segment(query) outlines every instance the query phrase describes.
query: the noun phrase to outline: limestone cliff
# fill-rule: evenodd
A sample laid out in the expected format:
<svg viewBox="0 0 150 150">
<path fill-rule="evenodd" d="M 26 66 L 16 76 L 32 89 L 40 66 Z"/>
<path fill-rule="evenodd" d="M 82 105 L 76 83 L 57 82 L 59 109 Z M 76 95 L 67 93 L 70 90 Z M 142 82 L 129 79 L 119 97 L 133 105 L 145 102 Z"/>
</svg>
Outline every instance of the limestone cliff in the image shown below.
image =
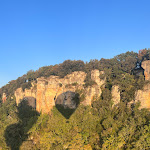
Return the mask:
<svg viewBox="0 0 150 150">
<path fill-rule="evenodd" d="M 112 91 L 111 92 L 112 96 L 113 106 L 114 106 L 120 102 L 120 95 L 119 86 L 118 85 L 114 85 L 113 87 L 112 85 Z"/>
<path fill-rule="evenodd" d="M 25 89 L 23 92 L 22 88 L 18 88 L 15 92 L 14 94 L 16 98 L 16 104 L 18 105 L 21 101 L 21 100 L 25 98 L 26 99 L 32 97 L 36 98 L 36 88 L 35 87 L 36 85 L 32 83 L 32 87 L 29 89 Z"/>
<path fill-rule="evenodd" d="M 2 98 L 2 102 L 5 103 L 7 98 L 5 93 L 3 93 Z"/>
<path fill-rule="evenodd" d="M 140 109 L 141 108 L 146 108 L 150 109 L 150 83 L 146 84 L 143 88 L 143 90 L 138 90 L 135 94 L 135 102 L 136 102 L 140 101 L 141 105 Z M 150 60 L 149 60 L 142 62 L 142 65 L 141 65 L 144 70 L 145 80 L 146 80 L 150 81 Z"/>
<path fill-rule="evenodd" d="M 48 113 L 52 108 L 55 104 L 55 99 L 56 101 L 58 96 L 59 98 L 61 94 L 64 94 L 65 96 L 65 92 L 72 91 L 70 92 L 75 92 L 77 88 L 79 89 L 83 88 L 83 86 L 86 75 L 84 72 L 73 72 L 73 73 L 68 75 L 63 78 L 59 78 L 58 76 L 50 76 L 50 77 L 46 79 L 42 78 L 39 78 L 37 81 L 37 93 L 36 97 L 37 101 L 37 111 L 42 111 L 44 113 Z"/>
<path fill-rule="evenodd" d="M 145 70 L 144 71 L 145 80 L 150 80 L 150 60 L 145 60 L 147 61 L 143 61 L 141 66 L 143 66 L 141 67 Z"/>
<path fill-rule="evenodd" d="M 135 98 L 135 102 L 140 101 L 141 103 L 141 107 L 139 108 L 146 108 L 150 109 L 150 84 L 148 84 L 144 86 L 143 90 L 139 90 L 134 94 L 136 95 Z"/>
<path fill-rule="evenodd" d="M 32 97 L 36 99 L 36 110 L 39 112 L 46 113 L 50 112 L 50 111 L 55 104 L 63 104 L 65 107 L 74 108 L 76 107 L 76 105 L 72 100 L 76 94 L 79 94 L 76 92 L 84 89 L 85 99 L 82 103 L 82 104 L 86 105 L 90 105 L 92 100 L 95 95 L 100 96 L 101 94 L 101 88 L 100 88 L 105 82 L 105 80 L 100 80 L 99 76 L 105 72 L 101 72 L 98 70 L 93 70 L 91 73 L 91 79 L 97 83 L 97 84 L 90 87 L 84 88 L 84 84 L 85 85 L 84 81 L 86 77 L 86 73 L 81 71 L 77 72 L 73 72 L 72 74 L 69 74 L 63 78 L 59 78 L 58 76 L 51 76 L 47 78 L 42 77 L 37 79 L 37 83 L 32 84 L 32 86 L 30 89 L 26 89 L 23 92 L 21 88 L 18 88 L 15 92 L 16 101 L 17 105 L 19 104 L 21 100 L 25 98 L 28 99 Z"/>
<path fill-rule="evenodd" d="M 29 101 L 31 106 L 35 106 L 37 111 L 39 112 L 46 113 L 50 112 L 50 111 L 55 104 L 61 104 L 65 107 L 68 107 L 72 109 L 76 107 L 77 107 L 77 105 L 73 100 L 76 95 L 79 94 L 79 99 L 80 97 L 80 92 L 81 90 L 84 95 L 84 99 L 81 103 L 85 105 L 91 105 L 91 102 L 94 96 L 100 96 L 102 92 L 101 90 L 101 86 L 105 84 L 105 79 L 101 80 L 100 75 L 105 73 L 102 71 L 96 70 L 92 70 L 91 73 L 91 78 L 96 84 L 91 86 L 85 87 L 85 83 L 86 73 L 81 71 L 77 71 L 70 74 L 69 74 L 63 78 L 59 78 L 58 76 L 51 76 L 47 78 L 42 77 L 37 79 L 37 83 L 32 83 L 32 87 L 29 89 L 25 89 L 23 92 L 22 88 L 18 88 L 15 92 L 16 101 L 17 105 L 19 104 L 21 100 L 25 99 L 25 100 Z M 137 90 L 135 94 L 135 98 L 134 102 L 136 102 L 140 101 L 141 103 L 141 108 L 149 108 L 150 110 L 150 82 L 143 87 L 143 90 Z M 113 106 L 119 103 L 120 101 L 120 97 L 119 86 L 115 85 L 114 85 L 111 92 L 112 96 Z M 144 71 L 145 79 L 146 80 L 150 81 L 150 60 L 147 60 L 142 62 L 141 67 L 142 67 Z M 3 102 L 7 101 L 6 100 L 6 94 L 4 93 L 2 97 Z"/>
<path fill-rule="evenodd" d="M 85 105 L 91 105 L 91 102 L 94 96 L 100 96 L 102 92 L 101 88 L 102 84 L 103 86 L 105 82 L 105 78 L 104 80 L 100 80 L 100 75 L 105 73 L 103 72 L 105 71 L 93 70 L 91 72 L 91 79 L 96 82 L 96 85 L 90 86 L 86 88 L 85 89 L 86 100 L 84 102 Z"/>
</svg>

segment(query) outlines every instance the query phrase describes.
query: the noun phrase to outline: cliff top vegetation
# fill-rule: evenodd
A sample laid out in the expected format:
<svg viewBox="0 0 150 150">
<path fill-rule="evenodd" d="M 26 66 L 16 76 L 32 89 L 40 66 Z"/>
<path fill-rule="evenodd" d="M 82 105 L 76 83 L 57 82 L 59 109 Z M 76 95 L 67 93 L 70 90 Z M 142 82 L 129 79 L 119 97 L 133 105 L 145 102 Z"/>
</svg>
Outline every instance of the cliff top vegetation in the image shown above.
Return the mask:
<svg viewBox="0 0 150 150">
<path fill-rule="evenodd" d="M 90 74 L 91 70 L 96 69 L 100 70 L 105 72 L 106 79 L 108 84 L 107 83 L 108 88 L 110 88 L 115 84 L 119 84 L 121 88 L 126 88 L 122 86 L 129 86 L 124 84 L 121 79 L 124 78 L 126 83 L 126 81 L 130 82 L 130 84 L 134 86 L 134 88 L 129 90 L 138 89 L 141 89 L 143 86 L 144 76 L 139 76 L 141 77 L 137 79 L 135 73 L 134 75 L 133 71 L 137 66 L 137 64 L 141 65 L 142 61 L 150 59 L 150 49 L 144 49 L 139 51 L 139 53 L 132 52 L 128 52 L 115 56 L 114 58 L 108 59 L 101 58 L 100 60 L 95 59 L 88 62 L 84 62 L 81 60 L 77 60 L 71 61 L 73 60 L 67 60 L 60 64 L 53 65 L 47 66 L 42 67 L 35 71 L 31 70 L 27 72 L 27 73 L 15 80 L 10 81 L 10 82 L 1 88 L 0 89 L 0 98 L 2 95 L 2 93 L 6 93 L 7 96 L 12 96 L 17 88 L 22 87 L 23 91 L 26 88 L 30 88 L 31 86 L 31 82 L 35 81 L 36 83 L 36 79 L 40 77 L 48 77 L 52 75 L 58 76 L 62 78 L 68 74 L 70 74 L 75 71 L 83 71 L 87 73 L 87 76 L 85 80 L 86 86 L 92 85 L 94 83 L 91 81 Z M 103 75 L 101 75 L 101 78 L 103 78 Z M 126 95 L 122 97 L 126 97 L 128 95 Z M 124 89 L 121 90 L 124 91 Z M 136 86 L 134 85 L 137 84 Z"/>
</svg>

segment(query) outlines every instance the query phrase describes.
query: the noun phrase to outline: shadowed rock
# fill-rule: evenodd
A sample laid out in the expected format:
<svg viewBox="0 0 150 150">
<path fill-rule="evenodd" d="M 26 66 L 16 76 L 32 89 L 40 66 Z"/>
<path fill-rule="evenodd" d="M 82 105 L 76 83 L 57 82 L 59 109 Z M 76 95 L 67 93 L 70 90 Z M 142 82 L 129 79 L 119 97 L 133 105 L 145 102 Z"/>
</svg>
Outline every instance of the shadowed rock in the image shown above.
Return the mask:
<svg viewBox="0 0 150 150">
<path fill-rule="evenodd" d="M 35 109 L 36 109 L 36 99 L 33 97 L 24 97 L 23 100 L 26 101 L 27 101 L 28 105 Z"/>
<path fill-rule="evenodd" d="M 66 91 L 68 92 L 65 92 L 59 95 L 57 98 L 55 103 L 56 107 L 62 114 L 65 118 L 69 119 L 72 114 L 78 106 L 79 104 L 79 94 L 71 91 Z"/>
</svg>

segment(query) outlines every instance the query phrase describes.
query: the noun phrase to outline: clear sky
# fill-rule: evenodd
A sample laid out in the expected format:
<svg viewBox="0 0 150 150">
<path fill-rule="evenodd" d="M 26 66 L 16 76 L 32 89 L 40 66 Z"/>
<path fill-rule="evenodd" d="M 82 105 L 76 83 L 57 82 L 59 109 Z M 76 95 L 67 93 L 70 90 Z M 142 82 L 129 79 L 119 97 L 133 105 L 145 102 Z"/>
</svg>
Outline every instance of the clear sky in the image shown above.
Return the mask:
<svg viewBox="0 0 150 150">
<path fill-rule="evenodd" d="M 36 70 L 40 67 L 50 65 L 61 63 L 66 59 L 77 60 L 90 61 L 90 59 L 112 58 L 114 56 L 127 51 L 133 51 L 137 52 L 141 49 L 150 47 L 150 0 L 0 0 L 0 87 L 4 85 L 8 82 L 21 76 L 31 69 Z"/>
</svg>

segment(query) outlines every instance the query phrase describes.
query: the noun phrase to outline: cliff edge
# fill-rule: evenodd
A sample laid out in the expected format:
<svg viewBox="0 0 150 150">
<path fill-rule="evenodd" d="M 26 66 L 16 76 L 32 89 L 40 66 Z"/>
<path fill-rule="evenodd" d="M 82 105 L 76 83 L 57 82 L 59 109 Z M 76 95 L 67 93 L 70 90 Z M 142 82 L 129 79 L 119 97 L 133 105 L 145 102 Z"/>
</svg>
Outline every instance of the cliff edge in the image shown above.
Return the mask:
<svg viewBox="0 0 150 150">
<path fill-rule="evenodd" d="M 100 96 L 102 92 L 101 90 L 101 86 L 105 83 L 105 79 L 101 81 L 99 75 L 105 73 L 102 71 L 96 70 L 92 70 L 91 73 L 91 79 L 97 84 L 91 85 L 93 86 L 84 87 L 85 85 L 85 81 L 84 83 L 87 74 L 84 72 L 80 71 L 69 74 L 63 78 L 59 78 L 58 76 L 51 76 L 47 78 L 42 77 L 37 79 L 37 83 L 32 83 L 32 87 L 29 89 L 25 89 L 23 92 L 22 88 L 18 88 L 15 92 L 16 101 L 17 105 L 24 99 L 30 101 L 30 103 L 28 103 L 32 106 L 35 102 L 36 103 L 36 110 L 39 112 L 45 113 L 49 113 L 55 104 L 61 104 L 65 107 L 74 108 L 76 107 L 76 104 L 72 101 L 76 95 L 77 94 L 80 96 L 84 94 L 84 99 L 81 103 L 84 105 L 91 105 L 91 102 L 94 96 Z M 33 103 L 33 99 L 36 101 L 34 102 Z M 29 100 L 31 100 L 32 97 L 32 102 Z"/>
</svg>

